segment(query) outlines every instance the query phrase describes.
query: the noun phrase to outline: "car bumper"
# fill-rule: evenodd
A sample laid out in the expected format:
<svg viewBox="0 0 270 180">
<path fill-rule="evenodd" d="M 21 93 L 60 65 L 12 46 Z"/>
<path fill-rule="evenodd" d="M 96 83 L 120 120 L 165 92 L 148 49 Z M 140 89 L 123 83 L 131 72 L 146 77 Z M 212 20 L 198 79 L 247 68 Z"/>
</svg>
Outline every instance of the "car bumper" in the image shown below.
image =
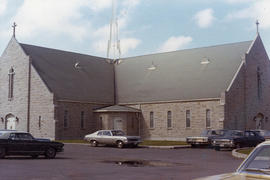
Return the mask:
<svg viewBox="0 0 270 180">
<path fill-rule="evenodd" d="M 57 152 L 64 152 L 64 148 L 59 148 L 58 147 Z"/>
<path fill-rule="evenodd" d="M 213 147 L 226 148 L 233 148 L 236 146 L 234 144 L 228 143 L 221 143 L 217 144 L 212 144 Z"/>
<path fill-rule="evenodd" d="M 142 142 L 143 141 L 128 141 L 123 143 L 126 145 L 132 145 L 132 144 L 136 145 Z"/>
<path fill-rule="evenodd" d="M 206 145 L 211 144 L 207 141 L 208 142 L 196 141 L 187 141 L 188 144 L 203 145 Z"/>
</svg>

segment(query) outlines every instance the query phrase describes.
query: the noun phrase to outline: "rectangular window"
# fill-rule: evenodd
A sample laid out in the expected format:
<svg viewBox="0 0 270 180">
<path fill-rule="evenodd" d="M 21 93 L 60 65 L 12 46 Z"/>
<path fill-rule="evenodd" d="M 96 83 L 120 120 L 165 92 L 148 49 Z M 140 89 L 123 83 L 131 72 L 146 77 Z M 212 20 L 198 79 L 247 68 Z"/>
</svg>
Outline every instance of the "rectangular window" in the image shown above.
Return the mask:
<svg viewBox="0 0 270 180">
<path fill-rule="evenodd" d="M 84 118 L 84 111 L 81 111 L 81 129 L 84 129 L 85 125 Z"/>
<path fill-rule="evenodd" d="M 186 127 L 189 128 L 190 126 L 190 118 L 191 120 L 190 115 L 190 110 L 186 110 Z"/>
<path fill-rule="evenodd" d="M 68 126 L 68 111 L 66 109 L 64 112 L 64 128 L 67 128 Z"/>
<path fill-rule="evenodd" d="M 154 128 L 154 113 L 152 112 L 150 112 L 150 128 Z"/>
<path fill-rule="evenodd" d="M 168 111 L 167 114 L 167 128 L 172 128 L 172 115 L 171 111 Z"/>
<path fill-rule="evenodd" d="M 40 130 L 41 128 L 41 116 L 39 116 L 39 119 L 38 124 Z"/>
<path fill-rule="evenodd" d="M 206 111 L 206 127 L 210 127 L 211 126 L 210 117 L 210 111 L 208 108 Z"/>
</svg>

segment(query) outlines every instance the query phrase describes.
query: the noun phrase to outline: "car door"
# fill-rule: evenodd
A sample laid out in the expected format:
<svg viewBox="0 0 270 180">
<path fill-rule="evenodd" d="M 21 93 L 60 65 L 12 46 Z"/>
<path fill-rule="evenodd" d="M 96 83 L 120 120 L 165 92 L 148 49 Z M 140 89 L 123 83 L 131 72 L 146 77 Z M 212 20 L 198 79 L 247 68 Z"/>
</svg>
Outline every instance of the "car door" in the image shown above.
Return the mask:
<svg viewBox="0 0 270 180">
<path fill-rule="evenodd" d="M 24 149 L 23 151 L 24 142 L 20 140 L 20 139 L 17 134 L 18 133 L 10 133 L 8 140 L 8 150 L 7 150 L 9 154 L 19 154 L 23 153 Z"/>
<path fill-rule="evenodd" d="M 27 133 L 20 133 L 19 135 L 18 133 L 20 140 L 24 142 L 23 149 L 25 153 L 37 153 L 41 151 L 42 142 L 40 142 L 34 139 L 31 134 Z"/>
<path fill-rule="evenodd" d="M 254 133 L 250 131 L 247 131 L 246 133 L 247 137 L 246 135 L 247 139 L 247 145 L 248 147 L 255 146 L 256 142 L 256 137 Z"/>
<path fill-rule="evenodd" d="M 112 144 L 112 135 L 110 131 L 104 131 L 103 134 L 103 138 L 104 144 Z"/>
</svg>

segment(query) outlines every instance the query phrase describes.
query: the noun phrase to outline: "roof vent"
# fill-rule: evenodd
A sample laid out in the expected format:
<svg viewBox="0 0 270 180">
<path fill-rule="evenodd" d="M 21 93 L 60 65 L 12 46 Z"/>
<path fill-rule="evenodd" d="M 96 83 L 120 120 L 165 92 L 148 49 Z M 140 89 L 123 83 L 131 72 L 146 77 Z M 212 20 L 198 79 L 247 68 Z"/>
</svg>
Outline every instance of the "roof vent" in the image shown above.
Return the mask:
<svg viewBox="0 0 270 180">
<path fill-rule="evenodd" d="M 157 66 L 156 68 L 156 64 L 155 66 L 152 60 L 152 63 L 150 67 L 149 66 L 148 70 L 152 71 L 156 70 Z"/>
<path fill-rule="evenodd" d="M 210 63 L 209 59 L 205 57 L 204 57 L 200 63 L 203 65 L 206 65 Z"/>
<path fill-rule="evenodd" d="M 81 69 L 81 66 L 79 62 L 76 62 L 74 66 L 76 69 Z"/>
</svg>

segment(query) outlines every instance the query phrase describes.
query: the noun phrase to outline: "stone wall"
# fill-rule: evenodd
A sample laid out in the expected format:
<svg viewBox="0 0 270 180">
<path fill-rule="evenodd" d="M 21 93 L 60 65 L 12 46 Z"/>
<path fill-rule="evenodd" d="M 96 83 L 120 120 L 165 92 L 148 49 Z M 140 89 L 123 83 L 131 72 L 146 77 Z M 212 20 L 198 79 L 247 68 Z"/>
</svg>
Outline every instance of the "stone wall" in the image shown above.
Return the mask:
<svg viewBox="0 0 270 180">
<path fill-rule="evenodd" d="M 230 88 L 226 93 L 225 106 L 225 113 L 224 128 L 227 129 L 233 129 L 244 130 L 246 122 L 245 121 L 245 70 L 245 65 L 243 64 L 240 68 L 238 73 L 233 82 Z"/>
<path fill-rule="evenodd" d="M 7 47 L 1 57 L 0 64 L 1 62 L 0 71 L 0 118 L 1 116 L 0 125 L 0 129 L 5 129 L 5 118 L 9 113 L 17 117 L 16 126 L 16 130 L 27 131 L 27 119 L 28 97 L 28 82 L 29 74 L 28 76 L 29 68 L 29 57 L 25 55 L 24 51 L 22 49 L 17 42 L 15 38 L 12 38 L 9 43 Z M 11 67 L 13 67 L 14 71 L 14 85 L 13 92 L 14 96 L 12 100 L 8 100 L 8 90 L 9 78 L 8 74 Z"/>
<path fill-rule="evenodd" d="M 141 109 L 142 113 L 140 120 L 140 134 L 144 139 L 161 140 L 182 140 L 189 136 L 193 136 L 200 135 L 203 130 L 207 129 L 206 124 L 206 110 L 209 109 L 210 111 L 210 120 L 211 124 L 208 129 L 218 129 L 223 128 L 224 110 L 224 106 L 221 104 L 219 98 L 214 100 L 196 101 L 169 103 L 144 104 L 136 105 L 128 105 L 137 109 Z M 167 114 L 168 110 L 172 112 L 172 127 L 170 128 L 167 127 Z M 186 110 L 190 110 L 191 118 L 190 123 L 190 127 L 186 127 Z M 150 112 L 154 112 L 154 128 L 150 128 Z"/>
<path fill-rule="evenodd" d="M 88 103 L 73 102 L 61 101 L 56 101 L 55 106 L 56 128 L 56 139 L 83 139 L 86 134 L 94 133 L 97 129 L 97 123 L 94 117 L 93 113 L 93 109 L 100 108 L 106 106 L 101 104 L 100 105 Z M 82 110 L 84 113 L 84 128 L 81 128 L 81 114 Z M 67 112 L 67 127 L 64 127 L 64 114 L 66 110 Z"/>
<path fill-rule="evenodd" d="M 45 84 L 40 77 L 33 66 L 31 68 L 31 80 L 30 87 L 31 85 L 30 108 L 30 133 L 36 137 L 55 139 L 55 123 L 54 110 L 53 95 L 48 89 Z"/>
</svg>

